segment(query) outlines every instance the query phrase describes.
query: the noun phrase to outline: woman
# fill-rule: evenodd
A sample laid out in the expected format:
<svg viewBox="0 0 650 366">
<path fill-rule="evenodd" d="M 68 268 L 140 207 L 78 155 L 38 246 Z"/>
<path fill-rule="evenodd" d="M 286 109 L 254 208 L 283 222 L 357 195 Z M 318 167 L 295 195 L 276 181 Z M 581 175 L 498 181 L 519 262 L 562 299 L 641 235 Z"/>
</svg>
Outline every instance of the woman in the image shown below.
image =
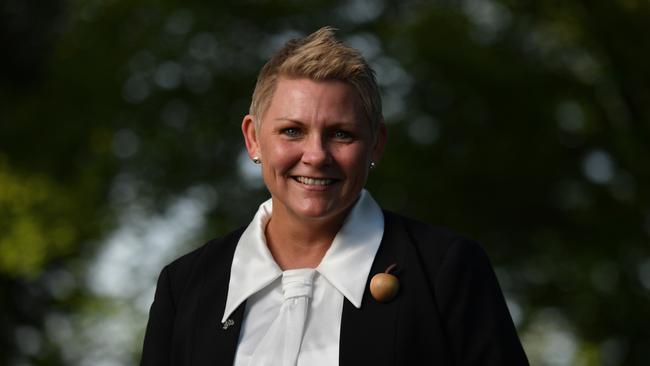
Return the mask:
<svg viewBox="0 0 650 366">
<path fill-rule="evenodd" d="M 477 244 L 451 233 L 381 210 L 364 188 L 369 172 L 379 162 L 387 136 L 381 113 L 381 103 L 373 72 L 359 52 L 338 42 L 330 28 L 324 28 L 305 38 L 289 42 L 268 61 L 258 77 L 249 115 L 243 118 L 242 129 L 249 155 L 260 167 L 272 199 L 262 204 L 249 225 L 181 257 L 163 269 L 159 279 L 144 342 L 142 365 L 398 365 L 421 364 L 452 365 L 528 365 L 489 261 Z"/>
</svg>

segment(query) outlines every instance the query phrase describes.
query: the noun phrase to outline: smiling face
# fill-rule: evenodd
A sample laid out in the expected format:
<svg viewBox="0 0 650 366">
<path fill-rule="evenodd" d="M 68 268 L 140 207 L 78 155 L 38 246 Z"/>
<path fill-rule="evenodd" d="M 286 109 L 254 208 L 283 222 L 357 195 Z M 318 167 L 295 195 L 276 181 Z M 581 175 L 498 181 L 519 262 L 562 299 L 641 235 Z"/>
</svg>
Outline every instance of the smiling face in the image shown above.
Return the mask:
<svg viewBox="0 0 650 366">
<path fill-rule="evenodd" d="M 359 98 L 353 87 L 341 81 L 314 81 L 307 78 L 290 79 L 282 77 L 278 81 L 272 99 L 257 128 L 251 115 L 244 117 L 242 128 L 250 157 L 256 156 L 261 159 L 263 178 L 273 200 L 273 215 L 287 215 L 300 220 L 338 219 L 343 216 L 355 201 L 366 182 L 371 161 L 377 161 L 381 155 L 385 140 L 385 130 L 383 124 L 374 135 L 363 112 Z"/>
</svg>

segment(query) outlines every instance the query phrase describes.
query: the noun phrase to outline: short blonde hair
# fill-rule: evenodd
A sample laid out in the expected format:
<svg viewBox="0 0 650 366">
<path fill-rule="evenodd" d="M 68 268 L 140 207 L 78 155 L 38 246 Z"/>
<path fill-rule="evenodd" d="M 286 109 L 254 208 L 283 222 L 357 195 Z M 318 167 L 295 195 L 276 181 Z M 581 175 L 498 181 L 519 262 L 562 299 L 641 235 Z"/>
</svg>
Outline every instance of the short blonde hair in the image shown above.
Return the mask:
<svg viewBox="0 0 650 366">
<path fill-rule="evenodd" d="M 315 81 L 336 80 L 348 83 L 354 87 L 358 93 L 373 135 L 383 119 L 380 93 L 375 78 L 375 73 L 358 50 L 343 44 L 335 38 L 334 29 L 330 27 L 323 27 L 305 38 L 289 40 L 281 49 L 276 52 L 262 68 L 258 76 L 249 113 L 255 117 L 255 123 L 258 128 L 262 117 L 268 108 L 273 96 L 279 77 L 284 76 L 292 78 L 306 77 Z"/>
</svg>

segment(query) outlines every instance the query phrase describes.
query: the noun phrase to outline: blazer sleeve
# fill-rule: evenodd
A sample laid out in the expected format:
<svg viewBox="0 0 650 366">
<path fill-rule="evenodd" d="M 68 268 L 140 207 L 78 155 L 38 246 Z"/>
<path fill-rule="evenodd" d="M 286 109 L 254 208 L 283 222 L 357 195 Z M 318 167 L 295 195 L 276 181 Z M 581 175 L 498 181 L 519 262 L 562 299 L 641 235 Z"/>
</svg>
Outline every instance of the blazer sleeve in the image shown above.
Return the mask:
<svg viewBox="0 0 650 366">
<path fill-rule="evenodd" d="M 444 256 L 435 279 L 434 289 L 449 339 L 451 349 L 456 365 L 506 366 L 511 365 L 529 365 L 520 342 L 495 274 L 483 249 L 475 242 L 465 239 L 459 239 L 449 246 Z"/>
<path fill-rule="evenodd" d="M 171 354 L 173 330 L 176 310 L 172 294 L 171 282 L 169 276 L 169 267 L 165 267 L 161 272 L 159 276 L 153 303 L 151 307 L 145 335 L 141 361 L 140 366 L 158 366 L 171 365 L 170 358 Z"/>
</svg>

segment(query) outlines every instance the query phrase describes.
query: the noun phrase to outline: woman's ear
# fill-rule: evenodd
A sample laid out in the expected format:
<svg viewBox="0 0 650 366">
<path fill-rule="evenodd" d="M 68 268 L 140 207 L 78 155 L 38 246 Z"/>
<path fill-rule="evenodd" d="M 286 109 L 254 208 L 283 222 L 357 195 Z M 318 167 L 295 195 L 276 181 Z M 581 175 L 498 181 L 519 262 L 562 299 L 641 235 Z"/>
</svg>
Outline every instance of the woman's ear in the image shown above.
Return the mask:
<svg viewBox="0 0 650 366">
<path fill-rule="evenodd" d="M 257 127 L 255 123 L 255 117 L 249 114 L 243 117 L 242 126 L 242 131 L 249 156 L 252 160 L 255 156 L 256 157 L 261 159 L 259 144 L 257 137 L 258 132 Z"/>
<path fill-rule="evenodd" d="M 375 140 L 372 153 L 372 161 L 378 163 L 382 157 L 387 138 L 387 131 L 385 123 L 381 120 L 376 132 Z"/>
</svg>

